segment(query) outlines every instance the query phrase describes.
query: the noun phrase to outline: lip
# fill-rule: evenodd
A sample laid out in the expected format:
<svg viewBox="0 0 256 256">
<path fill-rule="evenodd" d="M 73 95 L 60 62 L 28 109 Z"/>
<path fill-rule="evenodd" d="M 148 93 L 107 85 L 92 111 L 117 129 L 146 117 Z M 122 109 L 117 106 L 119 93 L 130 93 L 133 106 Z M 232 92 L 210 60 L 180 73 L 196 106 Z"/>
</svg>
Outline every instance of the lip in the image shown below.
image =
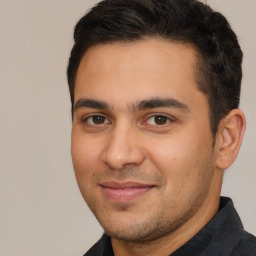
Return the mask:
<svg viewBox="0 0 256 256">
<path fill-rule="evenodd" d="M 100 185 L 106 197 L 112 201 L 119 202 L 128 202 L 137 198 L 148 192 L 155 187 L 154 185 L 135 182 L 130 181 L 128 182 L 118 183 L 120 182 L 108 181 L 110 182 L 105 182 L 101 184 Z"/>
</svg>

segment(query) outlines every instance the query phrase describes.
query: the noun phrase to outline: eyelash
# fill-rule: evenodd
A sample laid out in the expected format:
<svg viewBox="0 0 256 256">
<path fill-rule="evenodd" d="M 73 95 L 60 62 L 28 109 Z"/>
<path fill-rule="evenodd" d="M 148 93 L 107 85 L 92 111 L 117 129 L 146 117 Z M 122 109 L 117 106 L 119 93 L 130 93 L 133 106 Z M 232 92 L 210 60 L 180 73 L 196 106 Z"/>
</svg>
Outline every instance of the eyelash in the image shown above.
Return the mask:
<svg viewBox="0 0 256 256">
<path fill-rule="evenodd" d="M 175 121 L 174 118 L 172 118 L 166 115 L 162 114 L 155 114 L 150 116 L 149 116 L 143 124 L 144 124 L 150 120 L 150 119 L 154 119 L 154 122 L 156 122 L 155 118 L 164 118 L 164 121 L 167 121 L 163 124 L 148 124 L 152 126 L 157 126 L 162 127 L 167 125 L 167 124 Z"/>
<path fill-rule="evenodd" d="M 109 119 L 108 118 L 101 114 L 92 114 L 92 115 L 84 117 L 83 119 L 82 117 L 82 123 L 87 123 L 92 126 L 98 126 L 101 124 L 91 124 L 87 121 L 91 118 L 95 118 L 97 117 L 104 118 L 104 123 L 102 124 L 105 124 L 105 121 Z M 109 122 L 111 121 L 107 122 L 107 124 L 112 122 Z"/>
</svg>

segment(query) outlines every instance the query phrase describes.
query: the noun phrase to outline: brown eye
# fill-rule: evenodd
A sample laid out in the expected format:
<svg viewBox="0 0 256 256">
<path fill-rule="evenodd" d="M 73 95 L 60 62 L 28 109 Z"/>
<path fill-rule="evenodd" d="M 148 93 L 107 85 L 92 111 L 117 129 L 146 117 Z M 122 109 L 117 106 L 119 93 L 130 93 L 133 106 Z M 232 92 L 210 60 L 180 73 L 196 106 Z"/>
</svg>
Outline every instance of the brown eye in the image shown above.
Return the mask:
<svg viewBox="0 0 256 256">
<path fill-rule="evenodd" d="M 167 117 L 163 116 L 156 116 L 155 115 L 154 120 L 157 125 L 162 125 L 166 124 L 167 120 L 168 121 Z"/>
<path fill-rule="evenodd" d="M 93 116 L 92 120 L 94 124 L 103 124 L 105 122 L 105 118 L 101 116 Z"/>
<path fill-rule="evenodd" d="M 111 122 L 108 119 L 103 116 L 97 115 L 92 116 L 88 117 L 84 120 L 91 125 L 97 125 L 108 124 Z"/>
<path fill-rule="evenodd" d="M 172 121 L 171 120 L 169 117 L 162 115 L 154 115 L 147 119 L 146 124 L 154 126 L 159 126 L 164 125 Z"/>
</svg>

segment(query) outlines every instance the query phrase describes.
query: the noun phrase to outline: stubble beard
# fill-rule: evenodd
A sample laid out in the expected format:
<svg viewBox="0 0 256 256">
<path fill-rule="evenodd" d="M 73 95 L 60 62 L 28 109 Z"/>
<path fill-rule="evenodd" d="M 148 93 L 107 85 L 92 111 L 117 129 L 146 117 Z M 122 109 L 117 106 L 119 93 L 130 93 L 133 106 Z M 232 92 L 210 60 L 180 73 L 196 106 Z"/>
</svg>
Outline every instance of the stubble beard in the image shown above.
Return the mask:
<svg viewBox="0 0 256 256">
<path fill-rule="evenodd" d="M 107 235 L 117 240 L 136 245 L 142 244 L 145 245 L 153 242 L 168 236 L 173 233 L 177 230 L 192 217 L 196 213 L 203 203 L 205 194 L 201 194 L 201 196 L 191 200 L 191 206 L 187 207 L 188 210 L 174 216 L 170 216 L 167 220 L 165 214 L 161 211 L 155 208 L 154 212 L 150 212 L 150 208 L 148 211 L 151 213 L 147 216 L 147 219 L 142 219 L 132 222 L 131 221 L 128 225 L 124 225 L 121 220 L 116 219 L 114 224 L 110 227 L 107 223 L 107 219 L 102 217 L 102 215 L 98 212 L 104 213 L 104 209 L 100 210 L 96 206 L 88 205 Z M 119 204 L 116 209 L 120 212 L 124 212 L 129 210 L 129 206 L 125 204 Z"/>
<path fill-rule="evenodd" d="M 144 244 L 151 243 L 161 238 L 166 237 L 177 230 L 185 223 L 194 216 L 201 207 L 209 193 L 210 184 L 206 182 L 204 183 L 201 181 L 203 185 L 200 191 L 198 191 L 191 199 L 188 204 L 181 212 L 176 213 L 174 208 L 172 211 L 174 216 L 166 216 L 163 210 L 157 209 L 153 205 L 151 210 L 147 208 L 148 214 L 140 219 L 135 219 L 131 222 L 124 224 L 122 218 L 116 220 L 109 225 L 108 221 L 112 216 L 104 216 L 104 209 L 98 204 L 97 199 L 92 196 L 89 197 L 93 200 L 86 200 L 87 196 L 83 195 L 89 207 L 106 233 L 112 238 L 134 244 Z M 121 203 L 115 206 L 115 210 L 121 214 L 129 210 L 129 204 Z M 137 173 L 135 176 L 140 176 L 139 171 L 130 169 L 126 172 L 118 171 L 123 176 L 132 174 Z M 205 167 L 206 173 L 210 172 L 208 168 L 212 168 L 211 164 L 207 163 Z M 209 181 L 209 176 L 205 178 Z M 203 176 L 200 179 L 205 180 Z"/>
</svg>

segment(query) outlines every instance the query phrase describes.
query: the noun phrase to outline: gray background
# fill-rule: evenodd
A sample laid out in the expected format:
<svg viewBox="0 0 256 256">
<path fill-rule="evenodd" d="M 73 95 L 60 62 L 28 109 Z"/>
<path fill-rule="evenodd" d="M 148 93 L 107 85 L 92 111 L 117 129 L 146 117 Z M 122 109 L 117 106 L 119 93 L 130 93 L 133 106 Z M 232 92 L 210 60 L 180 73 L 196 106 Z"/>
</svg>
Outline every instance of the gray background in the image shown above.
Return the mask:
<svg viewBox="0 0 256 256">
<path fill-rule="evenodd" d="M 58 256 L 81 255 L 98 239 L 102 232 L 100 227 L 84 203 L 76 184 L 72 168 L 70 153 L 70 139 L 71 125 L 70 106 L 68 90 L 65 74 L 69 52 L 72 45 L 72 35 L 74 25 L 87 9 L 98 1 L 80 0 L 0 0 L 0 256 Z M 224 179 L 223 194 L 232 197 L 243 221 L 245 228 L 255 235 L 256 231 L 256 166 L 255 161 L 256 153 L 256 93 L 255 78 L 256 42 L 256 20 L 255 16 L 256 0 L 208 0 L 208 3 L 220 10 L 229 19 L 232 26 L 239 36 L 241 45 L 244 51 L 244 74 L 241 107 L 246 114 L 248 123 L 244 141 L 238 158 L 234 165 L 226 172 Z"/>
</svg>

